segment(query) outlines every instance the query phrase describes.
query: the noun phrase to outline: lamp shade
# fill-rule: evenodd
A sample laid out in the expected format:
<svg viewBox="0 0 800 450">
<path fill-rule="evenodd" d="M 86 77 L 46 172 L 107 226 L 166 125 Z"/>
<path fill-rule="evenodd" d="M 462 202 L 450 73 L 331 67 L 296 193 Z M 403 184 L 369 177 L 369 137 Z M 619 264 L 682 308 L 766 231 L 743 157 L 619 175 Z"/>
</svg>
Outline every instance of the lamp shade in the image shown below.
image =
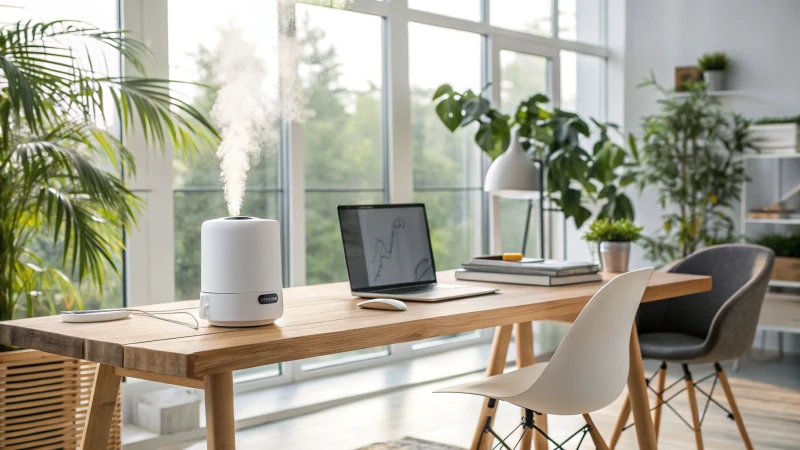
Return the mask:
<svg viewBox="0 0 800 450">
<path fill-rule="evenodd" d="M 532 193 L 540 191 L 538 168 L 531 158 L 527 155 L 520 143 L 518 129 L 515 129 L 508 149 L 493 162 L 487 171 L 484 182 L 484 191 L 496 193 L 502 196 L 515 197 L 530 197 Z"/>
</svg>

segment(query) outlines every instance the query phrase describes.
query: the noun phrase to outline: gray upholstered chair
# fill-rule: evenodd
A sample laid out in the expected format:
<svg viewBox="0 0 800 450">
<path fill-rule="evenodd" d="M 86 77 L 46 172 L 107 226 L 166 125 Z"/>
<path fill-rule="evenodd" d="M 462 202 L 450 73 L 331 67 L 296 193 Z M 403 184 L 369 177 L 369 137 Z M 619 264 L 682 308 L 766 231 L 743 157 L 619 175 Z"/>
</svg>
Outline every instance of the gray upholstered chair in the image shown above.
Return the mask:
<svg viewBox="0 0 800 450">
<path fill-rule="evenodd" d="M 691 295 L 640 305 L 636 321 L 643 358 L 661 360 L 662 364 L 658 371 L 658 386 L 650 389 L 657 393 L 657 401 L 654 412 L 654 423 L 657 436 L 663 406 L 673 408 L 667 403 L 674 394 L 665 395 L 666 391 L 679 384 L 680 380 L 665 389 L 667 362 L 682 364 L 684 382 L 692 412 L 692 426 L 698 450 L 703 448 L 700 416 L 696 397 L 698 392 L 726 411 L 731 419 L 735 420 L 746 449 L 752 447 L 725 373 L 718 362 L 743 357 L 751 348 L 774 260 L 774 253 L 769 248 L 745 244 L 731 244 L 708 247 L 693 254 L 669 268 L 669 272 L 712 276 L 711 292 Z M 715 373 L 694 382 L 688 364 L 714 363 Z M 626 400 L 611 439 L 611 449 L 615 446 L 630 414 L 630 405 Z M 710 398 L 718 380 L 727 398 L 730 410 Z M 708 392 L 698 384 L 713 378 L 713 384 Z M 648 386 L 655 375 L 648 380 Z"/>
</svg>

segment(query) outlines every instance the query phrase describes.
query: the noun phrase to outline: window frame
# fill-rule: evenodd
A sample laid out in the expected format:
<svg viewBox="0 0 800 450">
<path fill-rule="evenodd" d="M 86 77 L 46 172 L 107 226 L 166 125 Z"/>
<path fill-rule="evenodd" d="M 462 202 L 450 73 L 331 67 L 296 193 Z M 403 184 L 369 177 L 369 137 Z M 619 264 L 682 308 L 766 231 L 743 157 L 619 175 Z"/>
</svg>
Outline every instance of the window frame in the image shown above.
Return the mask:
<svg viewBox="0 0 800 450">
<path fill-rule="evenodd" d="M 560 106 L 560 51 L 566 50 L 602 58 L 608 67 L 612 54 L 607 40 L 601 45 L 558 38 L 558 0 L 552 0 L 554 37 L 544 37 L 490 25 L 490 0 L 482 0 L 481 20 L 476 22 L 408 8 L 408 0 L 353 0 L 347 10 L 382 17 L 383 69 L 383 123 L 381 137 L 385 165 L 384 194 L 386 203 L 407 203 L 412 201 L 414 192 L 411 135 L 411 100 L 409 80 L 409 23 L 413 22 L 479 34 L 482 38 L 482 79 L 484 83 L 501 80 L 500 49 L 548 57 L 551 62 L 550 77 L 553 105 Z M 155 153 L 147 149 L 140 129 L 125 138 L 139 162 L 136 178 L 128 180 L 130 186 L 146 199 L 147 208 L 140 218 L 138 230 L 128 230 L 125 266 L 127 305 L 133 307 L 173 300 L 174 294 L 174 241 L 172 149 L 168 148 L 162 153 Z M 305 202 L 306 189 L 304 171 L 305 150 L 301 123 L 285 123 L 282 130 L 281 148 L 279 218 L 282 224 L 284 265 L 288 268 L 285 286 L 304 285 L 306 281 Z M 473 339 L 459 339 L 413 351 L 411 343 L 389 345 L 389 355 L 302 373 L 299 361 L 283 363 L 278 376 L 236 384 L 236 391 L 241 392 L 364 368 L 425 354 L 491 341 L 493 330 L 483 330 Z M 152 75 L 167 78 L 169 73 L 167 2 L 154 2 L 146 0 L 120 0 L 120 26 L 149 44 L 153 57 Z M 485 192 L 481 197 L 475 236 L 478 247 L 487 252 L 495 243 L 488 226 L 492 202 Z M 488 95 L 495 106 L 500 102 L 500 83 L 493 83 Z M 601 31 L 608 28 L 608 6 L 604 0 L 601 6 Z M 608 107 L 609 76 L 605 77 L 604 107 Z M 482 155 L 481 166 L 484 173 L 489 164 L 488 158 Z M 470 192 L 479 188 L 469 187 L 462 190 Z M 131 73 L 133 67 L 125 66 L 126 73 Z"/>
</svg>

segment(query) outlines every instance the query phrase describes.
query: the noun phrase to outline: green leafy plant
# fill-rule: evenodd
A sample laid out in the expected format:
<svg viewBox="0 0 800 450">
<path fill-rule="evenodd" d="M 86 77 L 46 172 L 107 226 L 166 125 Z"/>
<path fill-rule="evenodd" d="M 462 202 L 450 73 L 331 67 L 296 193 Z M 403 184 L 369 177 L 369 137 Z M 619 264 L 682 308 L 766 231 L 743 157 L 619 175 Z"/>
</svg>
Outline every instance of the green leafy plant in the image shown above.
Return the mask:
<svg viewBox="0 0 800 450">
<path fill-rule="evenodd" d="M 755 120 L 753 124 L 757 125 L 778 124 L 800 124 L 800 115 L 796 116 L 788 117 L 767 117 Z"/>
<path fill-rule="evenodd" d="M 636 226 L 633 222 L 627 219 L 612 220 L 605 218 L 596 220 L 590 225 L 588 232 L 584 234 L 583 239 L 589 242 L 634 242 L 640 239 L 643 227 Z"/>
<path fill-rule="evenodd" d="M 741 155 L 751 147 L 748 137 L 749 122 L 739 115 L 728 112 L 721 107 L 719 99 L 707 94 L 702 83 L 688 83 L 689 95 L 684 97 L 674 97 L 671 91 L 660 86 L 652 75 L 639 87 L 654 87 L 665 95 L 659 102 L 660 111 L 643 119 L 643 142 L 639 151 L 640 165 L 634 169 L 640 189 L 651 187 L 657 191 L 659 204 L 664 211 L 662 231 L 656 236 L 643 238 L 643 245 L 650 260 L 666 263 L 688 255 L 702 246 L 735 240 L 733 214 L 740 197 L 742 183 L 749 181 Z"/>
<path fill-rule="evenodd" d="M 777 257 L 787 257 L 800 258 L 800 234 L 789 235 L 775 234 L 769 234 L 758 239 L 753 243 L 772 249 Z"/>
<path fill-rule="evenodd" d="M 617 125 L 591 121 L 597 129 L 596 140 L 589 151 L 583 147 L 593 138 L 589 124 L 574 113 L 559 109 L 549 110 L 544 107 L 550 99 L 542 94 L 536 94 L 520 102 L 513 115 L 507 115 L 491 107 L 488 100 L 470 90 L 461 93 L 454 91 L 450 85 L 444 83 L 433 94 L 438 117 L 451 132 L 457 129 L 477 125 L 474 139 L 478 146 L 494 160 L 509 147 L 512 127 L 518 126 L 521 144 L 532 157 L 544 161 L 546 169 L 546 194 L 563 212 L 567 219 L 572 218 L 578 228 L 592 216 L 590 205 L 599 205 L 598 218 L 634 218 L 634 207 L 622 188 L 634 182 L 633 173 L 622 174 L 624 168 L 635 165 L 636 154 L 631 154 L 611 138 L 611 132 L 619 132 Z"/>
<path fill-rule="evenodd" d="M 108 271 L 119 271 L 115 259 L 123 249 L 121 230 L 135 224 L 135 217 L 144 204 L 125 184 L 122 176 L 135 174 L 134 156 L 119 135 L 110 131 L 109 124 L 119 121 L 123 135 L 137 126 L 141 129 L 149 146 L 161 148 L 169 144 L 178 151 L 189 152 L 215 145 L 218 137 L 213 126 L 204 115 L 171 93 L 168 80 L 148 77 L 145 66 L 148 53 L 144 44 L 128 37 L 121 31 L 104 31 L 80 22 L 62 20 L 46 23 L 20 22 L 0 27 L 0 236 L 0 320 L 12 319 L 18 311 L 30 316 L 47 302 L 46 311 L 55 312 L 55 303 L 64 308 L 80 307 L 80 297 L 72 282 L 87 283 L 102 291 Z M 103 70 L 111 63 L 88 48 L 108 49 L 135 68 L 139 76 L 110 76 Z M 39 249 L 45 239 L 51 242 L 66 273 L 54 268 Z"/>
<path fill-rule="evenodd" d="M 698 67 L 704 71 L 712 71 L 716 70 L 723 71 L 728 69 L 731 63 L 731 61 L 725 52 L 711 52 L 703 54 L 697 61 L 698 63 Z"/>
</svg>

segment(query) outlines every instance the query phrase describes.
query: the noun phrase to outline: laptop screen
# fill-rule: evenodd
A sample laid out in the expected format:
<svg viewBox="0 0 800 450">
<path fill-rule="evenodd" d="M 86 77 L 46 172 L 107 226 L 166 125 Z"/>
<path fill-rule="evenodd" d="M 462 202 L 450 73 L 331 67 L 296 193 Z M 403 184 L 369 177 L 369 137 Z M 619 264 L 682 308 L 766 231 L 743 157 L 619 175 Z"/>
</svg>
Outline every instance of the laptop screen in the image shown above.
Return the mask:
<svg viewBox="0 0 800 450">
<path fill-rule="evenodd" d="M 339 206 L 338 211 L 340 224 L 351 287 L 353 291 L 431 283 L 436 281 L 434 264 L 425 209 L 423 204 L 407 204 L 403 205 L 377 205 Z"/>
</svg>

